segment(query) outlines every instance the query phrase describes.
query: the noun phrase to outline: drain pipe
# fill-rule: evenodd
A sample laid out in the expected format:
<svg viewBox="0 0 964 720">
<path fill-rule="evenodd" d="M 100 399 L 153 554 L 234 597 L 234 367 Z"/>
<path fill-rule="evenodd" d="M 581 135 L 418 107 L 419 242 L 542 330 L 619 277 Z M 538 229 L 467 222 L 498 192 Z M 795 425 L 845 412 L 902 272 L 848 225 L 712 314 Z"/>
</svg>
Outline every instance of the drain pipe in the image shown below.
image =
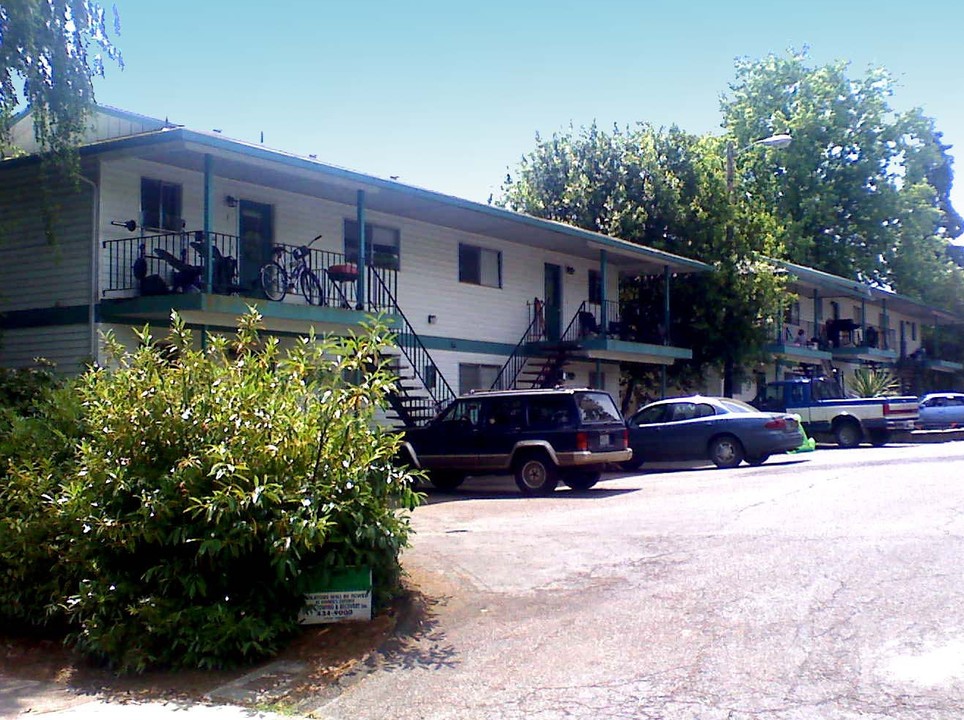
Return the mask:
<svg viewBox="0 0 964 720">
<path fill-rule="evenodd" d="M 99 351 L 96 328 L 96 303 L 98 299 L 97 289 L 98 285 L 99 259 L 99 187 L 96 182 L 78 173 L 79 179 L 90 186 L 93 194 L 92 203 L 91 229 L 90 286 L 90 302 L 88 310 L 88 320 L 90 331 L 90 349 L 91 361 L 95 364 L 99 362 L 98 351 Z"/>
</svg>

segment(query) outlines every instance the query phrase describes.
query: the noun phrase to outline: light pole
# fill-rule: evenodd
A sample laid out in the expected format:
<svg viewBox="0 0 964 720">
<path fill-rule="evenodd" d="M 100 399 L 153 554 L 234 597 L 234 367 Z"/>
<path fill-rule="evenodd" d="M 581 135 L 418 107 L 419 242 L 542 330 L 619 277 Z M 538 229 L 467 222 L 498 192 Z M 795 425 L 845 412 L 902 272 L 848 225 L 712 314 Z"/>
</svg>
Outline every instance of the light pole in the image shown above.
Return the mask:
<svg viewBox="0 0 964 720">
<path fill-rule="evenodd" d="M 788 134 L 775 134 L 752 142 L 738 151 L 735 150 L 731 140 L 727 140 L 726 151 L 726 184 L 728 196 L 728 201 L 732 201 L 732 195 L 734 188 L 735 162 L 736 157 L 753 148 L 758 146 L 781 149 L 787 147 L 792 141 L 792 137 Z"/>
<path fill-rule="evenodd" d="M 735 150 L 732 141 L 728 140 L 726 146 L 726 180 L 727 202 L 732 206 L 735 180 L 735 158 L 747 151 L 757 146 L 780 149 L 787 147 L 792 141 L 792 137 L 788 134 L 776 134 L 767 137 L 755 140 L 739 150 Z M 732 352 L 728 352 L 724 360 L 723 395 L 733 397 L 733 380 L 735 359 Z M 727 220 L 726 233 L 727 243 L 731 251 L 734 231 L 732 217 Z M 724 303 L 723 313 L 724 327 L 727 323 L 727 309 Z"/>
</svg>

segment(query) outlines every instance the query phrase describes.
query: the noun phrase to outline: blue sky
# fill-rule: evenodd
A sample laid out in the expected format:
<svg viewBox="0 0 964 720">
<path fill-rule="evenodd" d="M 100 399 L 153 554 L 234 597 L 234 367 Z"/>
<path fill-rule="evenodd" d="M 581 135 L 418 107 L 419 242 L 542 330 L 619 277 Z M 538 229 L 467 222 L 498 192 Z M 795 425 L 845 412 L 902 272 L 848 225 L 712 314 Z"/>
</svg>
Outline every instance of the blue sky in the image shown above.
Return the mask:
<svg viewBox="0 0 964 720">
<path fill-rule="evenodd" d="M 958 0 L 903 2 L 891 0 L 808 0 L 759 2 L 755 0 L 585 0 L 461 2 L 457 0 L 232 0 L 116 0 L 123 34 L 116 38 L 127 68 L 110 67 L 95 86 L 97 101 L 203 130 L 221 129 L 226 136 L 258 142 L 263 131 L 266 146 L 306 155 L 315 154 L 321 161 L 478 201 L 485 201 L 541 134 L 597 121 L 602 127 L 645 121 L 664 126 L 675 123 L 691 133 L 719 132 L 719 98 L 734 77 L 733 58 L 763 56 L 809 45 L 814 64 L 847 59 L 855 76 L 872 64 L 888 68 L 901 84 L 891 104 L 899 110 L 921 105 L 953 148 L 959 181 L 952 196 L 959 213 L 964 210 L 964 46 L 957 37 L 964 22 L 964 4 Z"/>
</svg>

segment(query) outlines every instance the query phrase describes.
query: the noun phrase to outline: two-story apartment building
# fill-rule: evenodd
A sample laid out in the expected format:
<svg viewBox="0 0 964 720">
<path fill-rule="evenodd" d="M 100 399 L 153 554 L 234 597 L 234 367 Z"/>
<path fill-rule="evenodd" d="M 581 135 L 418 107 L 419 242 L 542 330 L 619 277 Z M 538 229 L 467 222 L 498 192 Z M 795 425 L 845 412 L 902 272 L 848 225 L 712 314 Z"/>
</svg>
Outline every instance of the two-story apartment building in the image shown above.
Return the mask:
<svg viewBox="0 0 964 720">
<path fill-rule="evenodd" d="M 827 374 L 834 370 L 845 386 L 857 368 L 881 368 L 890 370 L 901 382 L 906 392 L 918 393 L 954 385 L 955 374 L 964 370 L 962 363 L 942 358 L 940 351 L 940 328 L 962 322 L 955 315 L 883 289 L 787 262 L 778 262 L 779 268 L 788 274 L 788 288 L 793 294 L 783 318 L 771 327 L 771 344 L 765 349 L 773 360 L 762 367 L 761 380 L 781 379 L 787 374 Z M 931 332 L 932 343 L 929 352 L 924 345 L 924 328 Z"/>
<path fill-rule="evenodd" d="M 0 363 L 20 367 L 42 355 L 67 372 L 79 372 L 86 362 L 104 360 L 99 334 L 107 329 L 133 344 L 132 326 L 166 326 L 174 309 L 192 326 L 213 330 L 231 328 L 249 304 L 257 305 L 268 331 L 283 335 L 348 332 L 372 313 L 384 313 L 396 332 L 400 372 L 412 381 L 395 408 L 404 421 L 413 421 L 453 394 L 474 389 L 564 382 L 618 391 L 620 362 L 668 365 L 692 354 L 656 332 L 647 338 L 628 337 L 621 322 L 618 292 L 620 277 L 648 277 L 668 289 L 673 275 L 710 270 L 702 263 L 588 231 L 327 165 L 323 162 L 101 106 L 80 149 L 81 178 L 44 184 L 28 113 L 14 122 L 13 140 L 29 154 L 0 162 L 0 259 L 10 278 L 0 293 Z M 305 279 L 293 276 L 304 245 Z M 293 274 L 286 279 L 270 267 L 275 260 Z M 670 328 L 668 292 L 661 324 Z"/>
</svg>

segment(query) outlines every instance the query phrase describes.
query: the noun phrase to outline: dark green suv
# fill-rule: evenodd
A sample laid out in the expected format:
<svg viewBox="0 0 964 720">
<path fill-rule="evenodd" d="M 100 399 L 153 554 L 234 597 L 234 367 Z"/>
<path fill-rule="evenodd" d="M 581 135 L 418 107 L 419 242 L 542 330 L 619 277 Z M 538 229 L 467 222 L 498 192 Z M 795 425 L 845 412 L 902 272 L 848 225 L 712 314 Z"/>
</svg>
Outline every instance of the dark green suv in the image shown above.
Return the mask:
<svg viewBox="0 0 964 720">
<path fill-rule="evenodd" d="M 513 474 L 520 490 L 527 495 L 551 494 L 561 480 L 573 489 L 582 490 L 592 487 L 599 479 L 604 465 L 628 461 L 631 457 L 626 426 L 611 396 L 602 390 L 557 388 L 550 389 L 479 392 L 459 397 L 426 426 L 405 431 L 404 450 L 407 462 L 426 471 L 432 483 L 440 489 L 451 490 L 459 486 L 468 475 Z"/>
</svg>

